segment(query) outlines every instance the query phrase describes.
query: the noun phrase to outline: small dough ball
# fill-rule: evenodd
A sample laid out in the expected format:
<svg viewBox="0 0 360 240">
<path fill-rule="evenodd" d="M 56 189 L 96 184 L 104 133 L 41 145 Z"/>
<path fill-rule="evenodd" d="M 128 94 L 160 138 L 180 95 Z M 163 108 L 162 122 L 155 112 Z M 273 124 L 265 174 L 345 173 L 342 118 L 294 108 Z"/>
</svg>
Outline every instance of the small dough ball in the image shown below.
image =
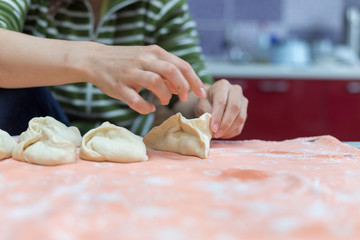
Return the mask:
<svg viewBox="0 0 360 240">
<path fill-rule="evenodd" d="M 48 128 L 48 131 L 52 131 L 53 135 L 60 136 L 60 137 L 70 141 L 71 142 L 77 147 L 79 147 L 81 143 L 82 138 L 80 132 L 78 128 L 73 126 L 67 127 L 66 125 L 50 116 L 46 116 L 48 117 L 36 117 L 30 120 L 28 125 L 28 129 L 20 135 L 19 140 L 19 142 L 23 141 L 23 140 L 32 138 L 32 137 L 38 133 L 41 133 L 43 128 L 46 127 Z"/>
<path fill-rule="evenodd" d="M 76 148 L 74 144 L 60 135 L 54 134 L 54 129 L 48 126 L 44 126 L 41 131 L 41 132 L 33 134 L 31 137 L 29 136 L 18 144 L 18 146 L 14 149 L 13 156 L 14 159 L 26 162 L 31 163 L 42 165 L 56 165 L 72 163 L 76 162 Z"/>
<path fill-rule="evenodd" d="M 141 138 L 125 128 L 114 125 L 108 122 L 104 122 L 102 125 L 97 128 L 91 130 L 84 135 L 83 138 L 80 150 L 80 158 L 87 160 L 96 161 L 106 161 L 126 163 L 129 162 L 136 162 L 147 161 L 148 157 L 146 154 L 146 147 Z"/>
<path fill-rule="evenodd" d="M 6 132 L 0 129 L 0 160 L 7 158 L 9 158 L 12 156 L 12 152 L 15 147 L 17 144 L 17 143 L 14 138 L 13 138 Z"/>
<path fill-rule="evenodd" d="M 143 139 L 147 147 L 156 150 L 179 153 L 179 154 L 195 156 L 202 158 L 207 158 L 209 153 L 212 134 L 210 128 L 210 122 L 211 114 L 207 113 L 203 114 L 201 117 L 194 119 L 187 119 L 182 116 L 181 113 L 177 113 L 169 118 L 160 125 L 152 129 Z"/>
</svg>

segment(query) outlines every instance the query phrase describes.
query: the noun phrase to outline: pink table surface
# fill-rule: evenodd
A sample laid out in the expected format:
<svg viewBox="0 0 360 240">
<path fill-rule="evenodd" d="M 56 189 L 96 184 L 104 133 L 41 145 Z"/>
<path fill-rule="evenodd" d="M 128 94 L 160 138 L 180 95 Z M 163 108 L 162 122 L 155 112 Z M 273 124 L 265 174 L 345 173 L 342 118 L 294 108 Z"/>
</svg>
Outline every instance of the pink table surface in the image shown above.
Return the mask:
<svg viewBox="0 0 360 240">
<path fill-rule="evenodd" d="M 0 161 L 0 239 L 50 239 L 55 240 L 90 239 L 146 239 L 167 240 L 188 239 L 227 240 L 250 239 L 360 239 L 360 150 L 345 144 L 330 136 L 322 136 L 296 139 L 278 142 L 252 141 L 238 141 L 230 142 L 212 141 L 209 159 L 182 156 L 178 154 L 148 150 L 149 161 L 141 163 L 122 164 L 105 162 L 101 163 L 79 160 L 76 164 L 48 167 L 29 164 L 11 159 Z"/>
</svg>

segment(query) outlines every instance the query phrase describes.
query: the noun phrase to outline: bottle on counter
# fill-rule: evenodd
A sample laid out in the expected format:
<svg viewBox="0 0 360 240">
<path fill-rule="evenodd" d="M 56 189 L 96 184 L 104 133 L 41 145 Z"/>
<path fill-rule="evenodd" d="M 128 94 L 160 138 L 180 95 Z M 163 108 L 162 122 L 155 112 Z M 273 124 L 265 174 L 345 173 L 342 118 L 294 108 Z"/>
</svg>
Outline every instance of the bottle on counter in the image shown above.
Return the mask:
<svg viewBox="0 0 360 240">
<path fill-rule="evenodd" d="M 267 63 L 269 60 L 269 53 L 272 43 L 272 35 L 268 32 L 268 28 L 266 23 L 260 23 L 258 28 L 259 30 L 257 42 L 257 60 L 262 63 Z"/>
<path fill-rule="evenodd" d="M 354 51 L 357 56 L 359 56 L 360 52 L 360 10 L 354 7 L 350 7 L 346 9 L 345 14 L 345 41 L 348 46 Z"/>
</svg>

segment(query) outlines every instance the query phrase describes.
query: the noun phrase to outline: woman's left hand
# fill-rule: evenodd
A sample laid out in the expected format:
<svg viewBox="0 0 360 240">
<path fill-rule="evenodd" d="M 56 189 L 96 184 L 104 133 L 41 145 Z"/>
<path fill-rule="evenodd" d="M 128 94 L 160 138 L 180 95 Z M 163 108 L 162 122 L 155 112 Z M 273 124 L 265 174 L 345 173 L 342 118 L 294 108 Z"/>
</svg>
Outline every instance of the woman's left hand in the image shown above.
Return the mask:
<svg viewBox="0 0 360 240">
<path fill-rule="evenodd" d="M 234 137 L 241 133 L 247 117 L 247 113 L 248 99 L 243 94 L 241 86 L 229 83 L 229 81 L 224 79 L 217 81 L 209 87 L 207 97 L 198 99 L 195 108 L 195 115 L 198 117 L 207 112 L 211 113 L 212 117 L 210 121 L 210 125 L 214 138 L 222 138 L 226 139 Z"/>
</svg>

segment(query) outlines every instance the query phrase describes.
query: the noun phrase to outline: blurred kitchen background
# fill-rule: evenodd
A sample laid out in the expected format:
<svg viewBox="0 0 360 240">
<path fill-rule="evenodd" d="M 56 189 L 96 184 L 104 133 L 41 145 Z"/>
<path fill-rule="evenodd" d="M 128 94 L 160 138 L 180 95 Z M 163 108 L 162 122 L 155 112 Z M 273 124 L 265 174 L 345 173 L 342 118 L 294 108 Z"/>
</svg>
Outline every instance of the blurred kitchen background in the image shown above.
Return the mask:
<svg viewBox="0 0 360 240">
<path fill-rule="evenodd" d="M 260 61 L 281 61 L 274 55 L 282 53 L 273 51 L 271 55 L 266 51 L 281 47 L 286 48 L 298 48 L 299 53 L 298 59 L 293 60 L 295 65 L 310 62 L 306 57 L 323 57 L 327 54 L 331 54 L 333 50 L 340 52 L 343 61 L 353 62 L 357 60 L 340 44 L 344 44 L 351 40 L 358 41 L 356 47 L 350 46 L 359 54 L 360 30 L 360 12 L 356 11 L 360 6 L 360 0 L 240 0 L 188 0 L 191 14 L 196 21 L 204 54 L 210 57 L 229 58 L 236 61 L 247 61 L 251 60 Z M 313 54 L 308 56 L 305 54 Z"/>
<path fill-rule="evenodd" d="M 205 0 L 188 0 L 192 17 L 196 20 L 202 48 L 209 71 L 216 79 L 227 78 L 233 83 L 240 84 L 243 88 L 245 96 L 249 99 L 248 119 L 243 132 L 238 139 L 253 139 L 276 140 L 319 135 L 332 135 L 343 141 L 360 141 L 360 69 L 359 60 L 360 38 L 360 0 Z"/>
</svg>

